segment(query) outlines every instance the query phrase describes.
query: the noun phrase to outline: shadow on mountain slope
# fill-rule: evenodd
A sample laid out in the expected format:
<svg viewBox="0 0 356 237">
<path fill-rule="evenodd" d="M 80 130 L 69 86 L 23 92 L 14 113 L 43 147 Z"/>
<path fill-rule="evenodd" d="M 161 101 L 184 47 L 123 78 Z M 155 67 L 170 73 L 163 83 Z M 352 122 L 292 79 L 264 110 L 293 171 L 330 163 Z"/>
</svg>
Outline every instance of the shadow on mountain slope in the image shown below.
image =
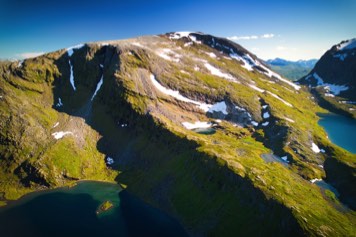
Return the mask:
<svg viewBox="0 0 356 237">
<path fill-rule="evenodd" d="M 127 190 L 134 193 L 149 203 L 166 211 L 180 220 L 192 235 L 234 236 L 238 235 L 265 236 L 303 236 L 303 231 L 290 210 L 273 199 L 269 199 L 246 178 L 242 178 L 227 167 L 226 162 L 197 151 L 198 144 L 194 142 L 177 136 L 163 127 L 157 125 L 149 114 L 143 115 L 137 113 L 125 99 L 125 90 L 118 79 L 114 75 L 120 64 L 120 50 L 106 45 L 97 51 L 85 46 L 75 51 L 71 58 L 77 91 L 74 91 L 68 79 L 70 74 L 67 54 L 63 54 L 55 63 L 62 73 L 62 77 L 55 80 L 54 85 L 54 108 L 71 116 L 83 118 L 87 124 L 102 136 L 97 143 L 97 149 L 108 157 L 112 157 L 115 162 L 112 167 L 122 171 L 117 178 L 118 182 L 127 185 Z M 105 81 L 92 102 L 91 98 L 102 73 Z M 60 97 L 63 103 L 63 107 L 55 107 Z M 86 59 L 88 55 L 93 56 L 88 60 Z"/>
</svg>

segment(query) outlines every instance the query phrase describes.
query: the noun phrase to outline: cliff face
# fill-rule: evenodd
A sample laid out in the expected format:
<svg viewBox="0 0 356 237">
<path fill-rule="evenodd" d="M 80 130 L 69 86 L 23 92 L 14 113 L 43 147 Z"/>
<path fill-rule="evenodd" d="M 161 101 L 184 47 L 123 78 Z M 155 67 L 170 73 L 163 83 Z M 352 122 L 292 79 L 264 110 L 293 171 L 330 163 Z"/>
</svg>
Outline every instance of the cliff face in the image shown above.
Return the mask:
<svg viewBox="0 0 356 237">
<path fill-rule="evenodd" d="M 323 193 L 309 179 L 325 177 L 337 184 L 339 170 L 330 169 L 325 173 L 323 166 L 325 159 L 342 164 L 351 178 L 355 168 L 355 156 L 336 147 L 326 139 L 326 135 L 317 123 L 318 118 L 314 113 L 324 111 L 314 104 L 306 90 L 284 79 L 272 71 L 256 57 L 240 46 L 225 39 L 199 33 L 180 32 L 157 36 L 118 41 L 92 43 L 51 53 L 19 63 L 2 63 L 0 81 L 0 133 L 1 173 L 0 190 L 4 195 L 4 199 L 15 199 L 26 193 L 37 189 L 61 186 L 81 179 L 110 180 L 127 185 L 127 189 L 151 204 L 165 210 L 178 219 L 193 236 L 233 236 L 237 235 L 270 236 L 331 235 L 335 232 L 345 236 L 353 232 L 354 217 L 350 214 L 337 211 L 341 204 Z M 278 162 L 266 162 L 260 155 L 273 152 L 283 158 Z M 342 187 L 352 187 L 352 180 L 342 178 Z M 352 193 L 339 190 L 346 201 L 352 199 Z M 325 149 L 325 153 L 312 151 L 313 144 Z"/>
<path fill-rule="evenodd" d="M 335 45 L 323 55 L 309 74 L 299 80 L 300 83 L 310 86 L 316 93 L 321 105 L 339 112 L 355 117 L 356 91 L 356 39 L 350 39 L 352 40 L 347 40 Z"/>
</svg>

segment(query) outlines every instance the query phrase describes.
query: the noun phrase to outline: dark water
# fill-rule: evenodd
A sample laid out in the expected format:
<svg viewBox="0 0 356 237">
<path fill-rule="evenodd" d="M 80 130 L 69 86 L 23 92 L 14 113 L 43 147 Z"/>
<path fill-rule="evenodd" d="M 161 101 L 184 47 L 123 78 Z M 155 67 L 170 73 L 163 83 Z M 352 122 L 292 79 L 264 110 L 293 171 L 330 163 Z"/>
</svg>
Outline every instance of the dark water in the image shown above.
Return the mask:
<svg viewBox="0 0 356 237">
<path fill-rule="evenodd" d="M 197 129 L 193 129 L 193 131 L 198 133 L 200 134 L 211 135 L 217 132 L 216 131 L 214 128 L 195 128 Z"/>
<path fill-rule="evenodd" d="M 118 185 L 106 183 L 86 181 L 78 183 L 78 185 L 70 189 L 66 188 L 59 189 L 48 192 L 36 193 L 15 202 L 4 208 L 0 208 L 0 237 L 27 236 L 45 237 L 64 236 L 83 236 L 87 237 L 96 236 L 123 236 L 188 236 L 179 223 L 164 213 L 148 205 L 130 194 L 126 191 L 122 191 Z M 97 214 L 96 212 L 100 204 L 108 200 L 113 203 L 114 207 L 105 213 Z"/>
<path fill-rule="evenodd" d="M 317 180 L 319 181 L 315 181 L 315 184 L 319 187 L 324 190 L 328 190 L 334 193 L 336 197 L 339 197 L 340 195 L 339 193 L 334 187 L 322 180 Z"/>
<path fill-rule="evenodd" d="M 335 114 L 319 114 L 320 118 L 319 123 L 326 131 L 331 141 L 335 144 L 355 154 L 356 154 L 356 120 L 343 116 Z"/>
<path fill-rule="evenodd" d="M 269 153 L 264 153 L 266 154 L 262 154 L 261 157 L 266 163 L 277 162 L 285 166 L 286 167 L 288 167 L 288 163 L 280 158 L 279 156 Z"/>
</svg>

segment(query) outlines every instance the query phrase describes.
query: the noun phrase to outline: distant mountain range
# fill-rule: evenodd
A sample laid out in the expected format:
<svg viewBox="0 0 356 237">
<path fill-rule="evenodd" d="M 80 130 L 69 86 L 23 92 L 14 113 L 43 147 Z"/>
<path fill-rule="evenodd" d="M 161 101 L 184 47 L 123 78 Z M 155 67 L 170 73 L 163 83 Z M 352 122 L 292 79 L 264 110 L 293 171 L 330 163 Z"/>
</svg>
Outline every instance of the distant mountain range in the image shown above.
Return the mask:
<svg viewBox="0 0 356 237">
<path fill-rule="evenodd" d="M 305 60 L 291 61 L 279 58 L 274 58 L 276 59 L 270 59 L 266 61 L 266 62 L 272 69 L 288 79 L 293 80 L 297 80 L 306 75 L 312 70 L 318 60 L 316 59 Z"/>
<path fill-rule="evenodd" d="M 344 41 L 331 47 L 331 49 L 326 52 L 316 64 L 310 73 L 299 80 L 300 84 L 308 85 L 313 93 L 317 98 L 320 105 L 330 110 L 348 115 L 356 118 L 356 110 L 355 106 L 356 102 L 356 38 Z"/>
</svg>

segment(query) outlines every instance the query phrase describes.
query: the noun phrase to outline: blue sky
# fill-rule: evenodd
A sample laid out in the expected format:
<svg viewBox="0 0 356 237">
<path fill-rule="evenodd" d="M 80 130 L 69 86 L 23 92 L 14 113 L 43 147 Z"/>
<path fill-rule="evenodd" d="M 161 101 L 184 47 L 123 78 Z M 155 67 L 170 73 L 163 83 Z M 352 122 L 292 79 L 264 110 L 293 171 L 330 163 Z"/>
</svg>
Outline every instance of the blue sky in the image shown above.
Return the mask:
<svg viewBox="0 0 356 237">
<path fill-rule="evenodd" d="M 293 1 L 285 0 L 252 0 L 248 1 L 232 0 L 206 1 L 164 0 L 130 0 L 126 1 L 116 0 L 62 0 L 58 1 L 46 0 L 0 0 L 0 58 L 14 59 L 34 55 L 41 52 L 48 52 L 80 43 L 100 40 L 119 39 L 177 31 L 200 31 L 222 37 L 231 37 L 237 42 L 263 59 L 279 57 L 294 60 L 300 59 L 319 58 L 328 48 L 342 40 L 356 37 L 356 0 L 297 0 Z"/>
</svg>

